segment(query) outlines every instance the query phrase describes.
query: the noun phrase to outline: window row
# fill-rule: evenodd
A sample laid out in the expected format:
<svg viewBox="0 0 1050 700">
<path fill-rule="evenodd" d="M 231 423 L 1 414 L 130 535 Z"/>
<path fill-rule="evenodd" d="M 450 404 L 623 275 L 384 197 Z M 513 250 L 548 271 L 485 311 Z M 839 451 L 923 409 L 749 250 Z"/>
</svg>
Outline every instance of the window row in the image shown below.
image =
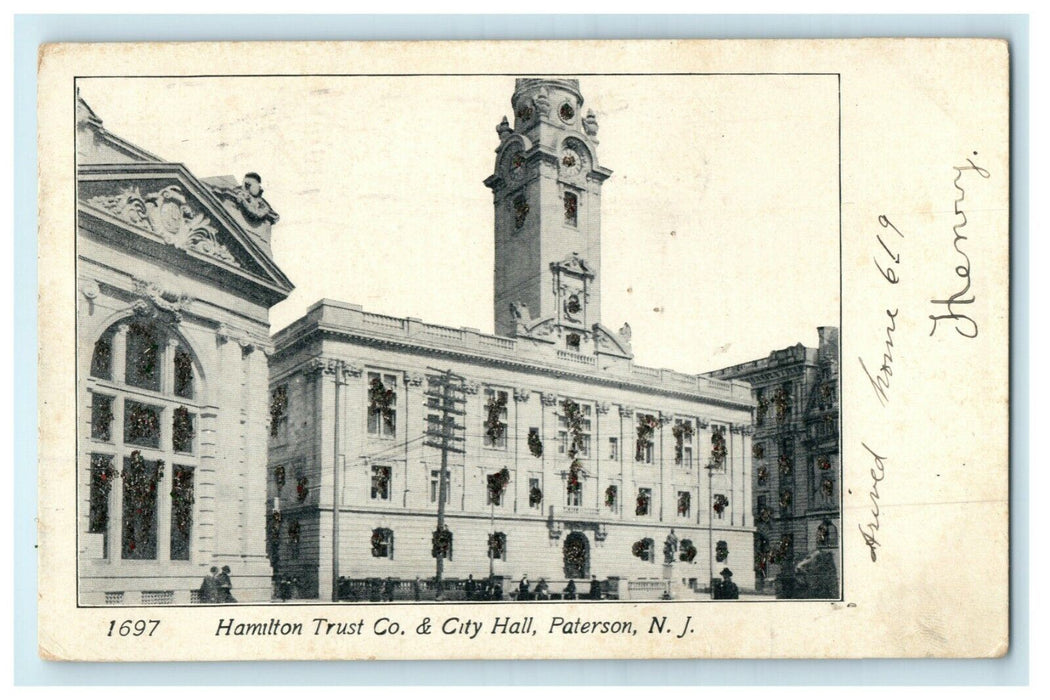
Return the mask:
<svg viewBox="0 0 1050 700">
<path fill-rule="evenodd" d="M 117 472 L 114 455 L 92 454 L 90 472 L 88 532 L 102 536 L 102 558 L 110 558 L 111 497 L 114 481 L 120 478 L 122 491 L 120 519 L 118 525 L 122 558 L 128 560 L 150 560 L 158 558 L 158 523 L 161 492 L 160 486 L 164 481 L 164 460 L 148 460 L 136 451 L 123 458 L 121 471 Z M 189 560 L 192 541 L 195 467 L 176 464 L 172 469 L 170 488 L 170 525 L 169 558 L 173 560 Z"/>
<path fill-rule="evenodd" d="M 565 398 L 559 404 L 556 439 L 558 455 L 572 459 L 593 457 L 593 406 Z M 367 433 L 374 437 L 393 439 L 397 436 L 397 375 L 377 372 L 367 372 Z M 508 446 L 508 391 L 487 387 L 484 392 L 484 417 L 480 435 L 486 449 L 506 450 Z M 656 432 L 660 426 L 659 417 L 650 413 L 638 413 L 635 446 L 635 462 L 653 464 L 656 459 Z M 677 418 L 671 428 L 675 464 L 691 469 L 694 465 L 694 439 L 696 431 L 694 420 Z M 280 437 L 286 429 L 288 417 L 288 385 L 282 385 L 271 390 L 270 427 L 272 437 Z M 724 469 L 727 452 L 724 425 L 711 427 L 709 468 Z M 440 396 L 428 395 L 426 399 L 428 432 L 439 435 L 444 431 Z M 538 427 L 528 427 L 526 447 L 537 459 L 543 455 L 544 444 Z M 620 460 L 620 438 L 613 436 L 606 438 L 606 457 L 612 461 Z M 476 435 L 457 432 L 453 426 L 451 436 L 468 440 Z"/>
<path fill-rule="evenodd" d="M 393 530 L 381 527 L 374 529 L 371 534 L 370 543 L 371 554 L 374 558 L 395 559 L 395 536 Z M 453 547 L 454 539 L 453 534 L 447 527 L 443 526 L 432 531 L 431 554 L 433 558 L 453 559 Z M 507 535 L 501 531 L 487 534 L 487 556 L 496 560 L 507 560 Z"/>
<path fill-rule="evenodd" d="M 168 445 L 162 446 L 162 426 L 165 414 L 169 416 L 171 429 L 170 438 L 170 449 L 177 453 L 190 454 L 194 453 L 196 415 L 185 406 L 169 407 L 147 403 L 129 398 L 121 398 L 92 392 L 91 421 L 91 439 L 109 443 L 116 442 L 113 430 L 115 404 L 120 401 L 123 408 L 122 439 L 123 444 L 156 449 L 169 449 Z"/>
</svg>

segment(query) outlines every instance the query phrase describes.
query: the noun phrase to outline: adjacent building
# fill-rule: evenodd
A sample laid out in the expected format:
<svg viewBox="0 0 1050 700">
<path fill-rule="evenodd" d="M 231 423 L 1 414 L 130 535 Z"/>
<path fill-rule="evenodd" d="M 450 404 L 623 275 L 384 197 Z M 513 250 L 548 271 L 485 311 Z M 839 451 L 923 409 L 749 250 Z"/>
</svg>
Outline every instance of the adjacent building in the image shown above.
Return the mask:
<svg viewBox="0 0 1050 700">
<path fill-rule="evenodd" d="M 820 327 L 818 348 L 809 348 L 800 344 L 771 352 L 770 356 L 709 373 L 712 378 L 745 380 L 751 385 L 756 405 L 752 450 L 753 466 L 753 509 L 757 530 L 755 537 L 755 577 L 760 588 L 767 582 L 778 581 L 778 594 L 792 596 L 797 564 L 821 552 L 831 553 L 835 572 L 841 572 L 839 532 L 841 488 L 841 472 L 839 458 L 839 348 L 837 327 Z M 838 598 L 837 576 L 834 592 L 826 585 L 819 595 Z"/>
<path fill-rule="evenodd" d="M 492 175 L 484 181 L 494 197 L 495 335 L 366 312 L 359 306 L 324 299 L 273 338 L 270 380 L 268 539 L 277 580 L 294 582 L 295 596 L 328 599 L 337 595 L 336 580 L 430 578 L 441 555 L 446 577 L 546 578 L 556 591 L 570 579 L 616 580 L 621 597 L 695 594 L 728 567 L 741 590 L 754 588 L 752 494 L 752 394 L 748 383 L 634 364 L 629 325 L 612 330 L 601 319 L 600 188 L 612 172 L 598 163 L 598 123 L 574 80 L 518 79 L 512 99 L 513 123 L 505 117 L 497 127 L 499 145 Z M 463 378 L 454 452 L 443 467 L 440 451 L 423 433 L 441 423 L 438 377 L 446 371 Z M 435 537 L 439 507 L 448 533 Z"/>
<path fill-rule="evenodd" d="M 269 327 L 269 308 L 287 297 L 293 286 L 273 261 L 270 245 L 271 228 L 279 218 L 262 196 L 259 175 L 249 174 L 240 182 L 232 178 L 198 179 L 180 163 L 167 162 L 107 131 L 88 105 L 77 98 L 77 310 L 79 435 L 77 494 L 79 603 L 86 605 L 111 604 L 142 605 L 196 602 L 201 581 L 213 566 L 230 566 L 238 601 L 268 601 L 271 597 L 271 569 L 265 541 Z"/>
</svg>

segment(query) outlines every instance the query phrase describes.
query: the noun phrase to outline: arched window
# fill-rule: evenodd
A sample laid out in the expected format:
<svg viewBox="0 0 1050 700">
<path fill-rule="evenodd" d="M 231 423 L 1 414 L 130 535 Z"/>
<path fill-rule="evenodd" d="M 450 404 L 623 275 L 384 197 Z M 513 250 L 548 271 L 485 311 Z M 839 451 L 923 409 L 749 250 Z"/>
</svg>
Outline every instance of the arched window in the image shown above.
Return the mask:
<svg viewBox="0 0 1050 700">
<path fill-rule="evenodd" d="M 198 441 L 200 413 L 196 402 L 200 388 L 192 353 L 178 336 L 163 325 L 144 319 L 129 319 L 113 325 L 100 336 L 93 349 L 88 390 L 91 413 L 89 441 L 89 511 L 87 531 L 102 540 L 98 556 L 108 559 L 113 556 L 113 544 L 119 540 L 121 560 L 190 560 L 193 548 L 196 472 L 199 465 Z"/>
<path fill-rule="evenodd" d="M 816 543 L 819 548 L 833 548 L 838 546 L 838 535 L 836 526 L 829 520 L 825 519 L 817 528 L 816 533 Z"/>
</svg>

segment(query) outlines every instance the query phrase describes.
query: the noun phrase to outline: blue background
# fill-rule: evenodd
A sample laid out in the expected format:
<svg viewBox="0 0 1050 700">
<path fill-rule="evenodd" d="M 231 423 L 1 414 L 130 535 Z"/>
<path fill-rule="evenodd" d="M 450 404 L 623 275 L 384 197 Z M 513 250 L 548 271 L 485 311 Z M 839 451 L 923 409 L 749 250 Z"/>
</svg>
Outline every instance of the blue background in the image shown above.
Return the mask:
<svg viewBox="0 0 1050 700">
<path fill-rule="evenodd" d="M 1029 474 L 1029 283 L 1027 262 L 1029 249 L 1029 28 L 1027 15 L 860 15 L 520 16 L 332 16 L 24 15 L 15 17 L 14 164 L 14 303 L 14 435 L 25 437 L 14 444 L 14 671 L 18 685 L 58 684 L 281 685 L 293 681 L 298 685 L 391 684 L 580 684 L 813 685 L 886 684 L 926 685 L 1027 684 L 1029 659 Z M 675 661 L 619 661 L 263 662 L 166 664 L 161 678 L 155 664 L 44 663 L 37 655 L 36 616 L 36 348 L 36 62 L 38 45 L 48 42 L 243 40 L 552 39 L 823 38 L 870 36 L 994 37 L 1011 41 L 1011 181 L 1013 186 L 1011 212 L 1011 648 L 1006 658 L 993 660 Z"/>
</svg>

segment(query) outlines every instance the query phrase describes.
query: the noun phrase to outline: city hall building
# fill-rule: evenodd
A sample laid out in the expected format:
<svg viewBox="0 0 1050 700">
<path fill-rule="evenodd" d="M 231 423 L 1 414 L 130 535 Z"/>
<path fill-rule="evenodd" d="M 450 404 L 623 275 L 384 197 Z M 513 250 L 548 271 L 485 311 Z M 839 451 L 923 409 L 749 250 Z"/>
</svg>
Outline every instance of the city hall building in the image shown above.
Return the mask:
<svg viewBox="0 0 1050 700">
<path fill-rule="evenodd" d="M 370 313 L 352 304 L 323 299 L 273 338 L 270 377 L 267 539 L 276 579 L 286 595 L 329 600 L 338 594 L 337 580 L 434 578 L 439 553 L 447 579 L 498 577 L 548 581 L 556 592 L 568 581 L 597 577 L 623 598 L 701 596 L 726 567 L 741 590 L 754 589 L 752 494 L 752 391 L 748 383 L 635 365 L 629 327 L 612 330 L 601 322 L 600 189 L 612 172 L 598 162 L 596 117 L 586 112 L 577 80 L 518 79 L 513 96 L 513 126 L 506 118 L 496 127 L 500 141 L 493 174 L 484 182 L 493 195 L 495 260 L 495 335 Z M 442 466 L 442 450 L 424 433 L 442 424 L 439 374 L 461 377 L 447 468 Z M 440 509 L 447 533 L 435 538 Z"/>
<path fill-rule="evenodd" d="M 271 258 L 270 235 L 278 217 L 262 196 L 259 177 L 198 179 L 180 163 L 166 162 L 107 131 L 88 105 L 77 97 L 77 159 L 78 531 L 79 603 L 86 605 L 154 605 L 194 603 L 203 577 L 214 567 L 230 566 L 237 601 L 270 601 L 272 573 L 265 541 L 269 324 L 269 308 L 287 297 L 293 287 Z"/>
</svg>

